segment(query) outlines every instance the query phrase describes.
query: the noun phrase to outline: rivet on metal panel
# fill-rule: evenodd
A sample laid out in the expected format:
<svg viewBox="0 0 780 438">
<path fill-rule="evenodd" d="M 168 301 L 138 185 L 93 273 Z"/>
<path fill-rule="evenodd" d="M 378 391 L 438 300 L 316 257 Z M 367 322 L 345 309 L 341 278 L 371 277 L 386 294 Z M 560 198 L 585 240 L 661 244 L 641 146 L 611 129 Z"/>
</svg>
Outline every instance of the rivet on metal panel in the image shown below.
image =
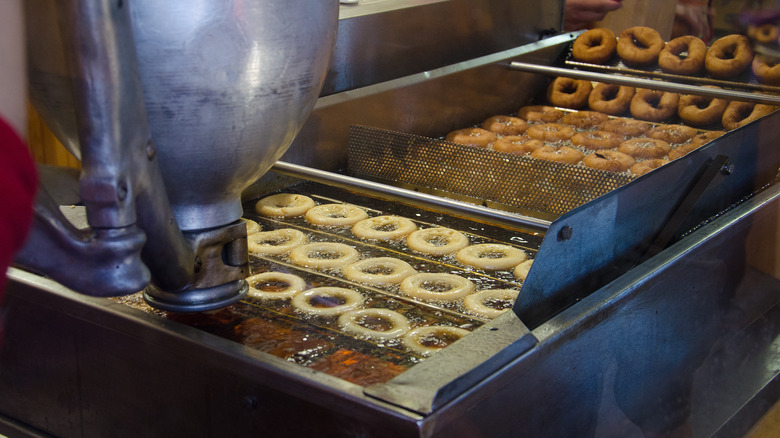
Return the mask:
<svg viewBox="0 0 780 438">
<path fill-rule="evenodd" d="M 558 236 L 558 240 L 560 241 L 567 240 L 571 238 L 573 234 L 573 229 L 569 226 L 563 226 L 559 231 Z"/>
<path fill-rule="evenodd" d="M 255 410 L 258 406 L 258 402 L 256 397 L 255 396 L 247 395 L 249 396 L 244 396 L 241 400 L 241 405 L 245 410 L 250 411 Z"/>
<path fill-rule="evenodd" d="M 721 168 L 721 172 L 725 175 L 730 175 L 734 172 L 735 166 L 733 162 L 727 161 Z"/>
<path fill-rule="evenodd" d="M 147 142 L 146 147 L 146 152 L 148 160 L 153 160 L 156 155 L 156 149 L 152 140 L 151 139 Z"/>
</svg>

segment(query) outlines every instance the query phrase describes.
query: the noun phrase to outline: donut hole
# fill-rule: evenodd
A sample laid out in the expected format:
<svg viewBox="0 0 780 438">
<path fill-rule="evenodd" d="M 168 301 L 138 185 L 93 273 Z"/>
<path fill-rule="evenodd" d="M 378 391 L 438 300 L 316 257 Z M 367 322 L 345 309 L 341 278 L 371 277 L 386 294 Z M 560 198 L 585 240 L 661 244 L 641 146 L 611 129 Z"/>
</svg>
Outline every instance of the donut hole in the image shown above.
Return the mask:
<svg viewBox="0 0 780 438">
<path fill-rule="evenodd" d="M 370 227 L 374 230 L 378 232 L 387 233 L 393 232 L 397 230 L 399 228 L 397 224 L 391 223 L 385 223 L 381 224 L 378 224 L 374 226 Z"/>
<path fill-rule="evenodd" d="M 639 49 L 647 49 L 651 47 L 651 45 L 645 43 L 639 39 L 635 36 L 632 35 L 631 40 L 634 46 L 635 46 Z"/>
<path fill-rule="evenodd" d="M 280 280 L 264 280 L 262 281 L 254 282 L 250 285 L 256 289 L 265 292 L 276 293 L 284 291 L 290 288 L 292 284 L 288 282 Z"/>
<path fill-rule="evenodd" d="M 462 337 L 457 334 L 443 330 L 437 330 L 435 332 L 421 336 L 416 340 L 419 344 L 427 348 L 445 348 Z"/>
<path fill-rule="evenodd" d="M 514 302 L 507 299 L 503 299 L 499 297 L 490 297 L 483 300 L 482 303 L 485 306 L 498 311 L 501 311 L 512 308 Z"/>
<path fill-rule="evenodd" d="M 565 83 L 561 85 L 560 92 L 566 94 L 575 94 L 579 88 L 576 82 L 572 83 Z"/>
<path fill-rule="evenodd" d="M 265 245 L 275 247 L 286 245 L 290 243 L 292 239 L 291 237 L 283 235 L 277 235 L 275 236 L 271 236 L 267 238 L 261 239 L 255 241 L 260 245 Z"/>
<path fill-rule="evenodd" d="M 396 326 L 393 321 L 386 317 L 381 315 L 362 315 L 354 320 L 356 324 L 364 328 L 375 331 L 381 332 L 385 332 L 392 329 Z"/>
<path fill-rule="evenodd" d="M 307 252 L 306 255 L 307 257 L 314 260 L 336 260 L 342 258 L 345 254 L 341 252 L 337 251 L 330 250 L 324 249 L 317 249 Z"/>
<path fill-rule="evenodd" d="M 620 89 L 617 87 L 604 87 L 602 93 L 602 99 L 605 101 L 612 101 L 616 99 L 617 99 Z"/>
<path fill-rule="evenodd" d="M 323 295 L 316 295 L 309 297 L 306 301 L 311 307 L 316 308 L 332 308 L 342 306 L 347 304 L 347 299 L 341 296 Z"/>
<path fill-rule="evenodd" d="M 478 258 L 483 259 L 499 259 L 507 257 L 507 253 L 500 251 L 483 251 L 478 254 Z"/>
<path fill-rule="evenodd" d="M 422 281 L 419 285 L 420 288 L 425 290 L 429 292 L 438 293 L 445 293 L 453 290 L 454 286 L 452 283 L 446 281 L 436 280 L 425 280 L 427 281 Z"/>
<path fill-rule="evenodd" d="M 385 265 L 377 264 L 375 265 L 365 267 L 359 270 L 365 274 L 372 275 L 385 275 L 385 276 L 393 274 L 396 270 L 396 268 Z"/>
<path fill-rule="evenodd" d="M 646 98 L 644 99 L 646 103 L 650 106 L 654 108 L 658 108 L 660 105 L 662 96 L 658 94 L 648 94 Z"/>
</svg>

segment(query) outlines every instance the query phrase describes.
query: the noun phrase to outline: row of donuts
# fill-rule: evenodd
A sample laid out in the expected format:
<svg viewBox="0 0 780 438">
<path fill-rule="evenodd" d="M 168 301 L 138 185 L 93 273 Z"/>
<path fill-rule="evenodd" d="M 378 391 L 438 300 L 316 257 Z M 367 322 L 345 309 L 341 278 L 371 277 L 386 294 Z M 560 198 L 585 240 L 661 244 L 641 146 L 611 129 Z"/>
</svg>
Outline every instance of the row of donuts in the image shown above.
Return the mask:
<svg viewBox="0 0 780 438">
<path fill-rule="evenodd" d="M 551 105 L 578 110 L 588 107 L 592 110 L 609 115 L 619 116 L 629 113 L 637 119 L 654 122 L 668 121 L 676 116 L 690 126 L 704 128 L 721 125 L 728 130 L 736 129 L 774 111 L 776 107 L 770 105 L 728 100 L 698 95 L 680 95 L 675 93 L 600 83 L 594 85 L 589 81 L 558 77 L 549 84 L 547 91 L 547 100 Z"/>
<path fill-rule="evenodd" d="M 420 301 L 446 303 L 462 307 L 467 313 L 486 318 L 492 318 L 511 307 L 517 296 L 517 291 L 508 289 L 484 289 L 476 292 L 477 285 L 467 278 L 451 273 L 418 273 L 408 262 L 392 257 L 375 257 L 360 259 L 360 255 L 354 247 L 340 242 L 308 242 L 307 236 L 301 231 L 290 228 L 281 228 L 276 230 L 256 232 L 248 236 L 249 251 L 258 255 L 287 256 L 292 263 L 301 267 L 322 270 L 336 270 L 348 280 L 358 283 L 384 288 L 397 286 L 401 294 Z M 476 266 L 488 270 L 510 270 L 517 279 L 523 281 L 533 263 L 524 251 L 509 245 L 493 244 L 468 245 L 468 238 L 460 232 L 442 227 L 420 230 L 416 238 L 420 240 L 419 245 L 408 243 L 413 233 L 407 235 L 407 245 L 423 250 L 430 255 L 439 255 L 453 252 L 459 247 L 460 258 L 468 266 Z M 291 211 L 296 210 L 298 215 L 304 215 L 304 209 L 295 209 L 295 205 L 312 199 L 303 195 L 282 193 L 261 199 L 256 209 L 266 215 L 291 217 Z M 263 209 L 269 205 L 274 205 L 274 210 Z M 338 218 L 337 210 L 328 209 Z M 393 232 L 392 227 L 380 231 Z M 301 197 L 308 198 L 302 202 Z"/>
<path fill-rule="evenodd" d="M 617 38 L 611 30 L 604 28 L 597 28 L 588 30 L 577 37 L 572 46 L 572 57 L 577 61 L 595 64 L 608 64 L 615 54 L 627 65 L 633 67 L 648 67 L 657 64 L 663 72 L 680 75 L 695 75 L 705 72 L 716 79 L 734 79 L 751 67 L 754 75 L 760 82 L 773 85 L 780 84 L 780 67 L 770 59 L 754 53 L 751 41 L 748 37 L 738 34 L 726 35 L 714 41 L 709 47 L 700 39 L 691 35 L 680 36 L 666 43 L 657 31 L 649 27 L 635 26 L 624 30 Z"/>
<path fill-rule="evenodd" d="M 362 240 L 379 241 L 404 241 L 411 251 L 429 256 L 441 256 L 454 255 L 455 259 L 467 267 L 488 271 L 513 270 L 517 279 L 522 281 L 530 268 L 530 261 L 526 252 L 513 246 L 495 243 L 471 244 L 467 236 L 456 230 L 444 227 L 435 227 L 419 229 L 413 221 L 397 215 L 382 215 L 369 217 L 365 210 L 355 205 L 335 203 L 315 205 L 315 201 L 306 195 L 281 193 L 262 198 L 256 204 L 255 209 L 258 214 L 268 217 L 287 218 L 302 216 L 310 225 L 336 227 L 350 227 L 352 234 Z M 302 266 L 323 269 L 341 267 L 354 262 L 360 257 L 357 251 L 348 245 L 334 242 L 323 242 L 307 243 L 305 234 L 297 230 L 286 228 L 254 234 L 248 243 L 250 252 L 265 254 L 279 254 L 288 251 L 291 261 Z M 309 253 L 330 254 L 324 258 L 311 257 Z"/>
<path fill-rule="evenodd" d="M 379 307 L 366 307 L 366 298 L 358 291 L 350 288 L 329 286 L 306 289 L 306 281 L 294 274 L 272 271 L 252 275 L 246 279 L 250 286 L 248 297 L 261 300 L 287 301 L 296 312 L 311 317 L 324 318 L 337 325 L 343 332 L 359 337 L 381 342 L 397 340 L 408 349 L 423 356 L 428 356 L 469 333 L 466 329 L 450 325 L 419 325 L 415 327 L 405 315 L 395 310 Z"/>
<path fill-rule="evenodd" d="M 654 126 L 647 122 L 631 119 L 610 117 L 602 113 L 591 111 L 564 112 L 554 107 L 546 106 L 525 106 L 518 111 L 517 116 L 495 116 L 488 119 L 478 128 L 467 128 L 451 132 L 444 139 L 457 143 L 472 146 L 489 148 L 501 152 L 530 156 L 539 159 L 589 167 L 614 172 L 629 172 L 635 176 L 640 176 L 672 160 L 679 158 L 723 134 L 723 131 L 699 131 L 688 126 L 673 124 L 659 124 Z"/>
</svg>

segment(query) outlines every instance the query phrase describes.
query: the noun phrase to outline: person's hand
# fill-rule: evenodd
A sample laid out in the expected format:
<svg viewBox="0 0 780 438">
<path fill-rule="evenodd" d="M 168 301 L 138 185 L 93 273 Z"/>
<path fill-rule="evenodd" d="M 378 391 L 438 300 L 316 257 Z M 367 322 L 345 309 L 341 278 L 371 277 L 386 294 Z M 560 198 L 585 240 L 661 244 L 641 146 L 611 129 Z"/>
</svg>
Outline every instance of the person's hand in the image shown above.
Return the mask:
<svg viewBox="0 0 780 438">
<path fill-rule="evenodd" d="M 587 28 L 591 23 L 602 20 L 609 12 L 616 10 L 622 7 L 622 0 L 566 0 L 564 10 L 564 31 L 572 31 Z"/>
</svg>

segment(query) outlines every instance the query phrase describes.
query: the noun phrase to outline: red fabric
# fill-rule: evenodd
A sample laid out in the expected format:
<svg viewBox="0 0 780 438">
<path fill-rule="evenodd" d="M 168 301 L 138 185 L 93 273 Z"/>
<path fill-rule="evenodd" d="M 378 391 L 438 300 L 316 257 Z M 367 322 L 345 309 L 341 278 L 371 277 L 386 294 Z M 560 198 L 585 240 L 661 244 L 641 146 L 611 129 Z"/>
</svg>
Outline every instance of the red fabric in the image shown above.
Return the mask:
<svg viewBox="0 0 780 438">
<path fill-rule="evenodd" d="M 0 305 L 1 303 L 6 280 L 5 272 L 12 261 L 14 255 L 22 246 L 29 230 L 32 219 L 32 210 L 37 184 L 37 173 L 32 159 L 24 142 L 8 124 L 0 118 Z"/>
</svg>

